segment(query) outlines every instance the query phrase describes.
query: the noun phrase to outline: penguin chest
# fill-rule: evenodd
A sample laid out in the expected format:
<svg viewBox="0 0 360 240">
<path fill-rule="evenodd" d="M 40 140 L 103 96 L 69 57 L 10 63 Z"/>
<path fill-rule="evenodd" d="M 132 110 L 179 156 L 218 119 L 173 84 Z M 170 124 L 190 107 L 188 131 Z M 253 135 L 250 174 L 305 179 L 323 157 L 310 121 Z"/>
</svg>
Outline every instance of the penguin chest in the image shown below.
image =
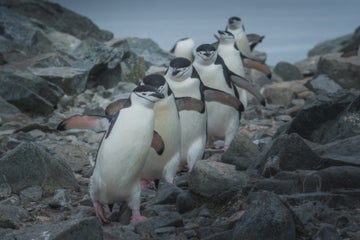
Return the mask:
<svg viewBox="0 0 360 240">
<path fill-rule="evenodd" d="M 223 59 L 227 67 L 233 72 L 243 77 L 244 77 L 245 73 L 243 63 L 241 59 L 240 53 L 233 48 L 227 48 L 220 50 L 219 48 L 219 54 Z"/>
<path fill-rule="evenodd" d="M 213 64 L 205 67 L 201 67 L 197 68 L 197 70 L 204 84 L 205 85 L 209 87 L 221 90 L 230 93 L 232 92 L 230 88 L 227 86 L 225 78 L 223 69 L 221 65 L 217 65 Z"/>
</svg>

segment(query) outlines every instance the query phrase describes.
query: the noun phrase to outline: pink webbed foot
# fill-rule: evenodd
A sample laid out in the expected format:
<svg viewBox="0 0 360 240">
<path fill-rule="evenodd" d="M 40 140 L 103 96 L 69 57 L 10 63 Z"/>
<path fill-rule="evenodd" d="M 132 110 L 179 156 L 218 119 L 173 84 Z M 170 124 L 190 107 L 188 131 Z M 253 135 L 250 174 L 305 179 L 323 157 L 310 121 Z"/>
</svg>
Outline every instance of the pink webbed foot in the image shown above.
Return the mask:
<svg viewBox="0 0 360 240">
<path fill-rule="evenodd" d="M 225 152 L 228 150 L 229 146 L 228 145 L 224 145 L 223 149 L 221 149 Z"/>
<path fill-rule="evenodd" d="M 95 207 L 95 212 L 97 217 L 100 221 L 102 223 L 109 223 L 110 221 L 105 217 L 103 207 L 98 201 L 97 201 L 93 203 L 94 209 Z"/>
<path fill-rule="evenodd" d="M 141 189 L 148 189 L 153 187 L 153 186 L 152 182 L 145 179 L 142 179 L 140 185 Z"/>
<path fill-rule="evenodd" d="M 133 208 L 132 213 L 131 221 L 130 222 L 132 223 L 140 221 L 146 220 L 146 217 L 145 217 L 141 215 L 139 210 L 134 210 Z"/>
</svg>

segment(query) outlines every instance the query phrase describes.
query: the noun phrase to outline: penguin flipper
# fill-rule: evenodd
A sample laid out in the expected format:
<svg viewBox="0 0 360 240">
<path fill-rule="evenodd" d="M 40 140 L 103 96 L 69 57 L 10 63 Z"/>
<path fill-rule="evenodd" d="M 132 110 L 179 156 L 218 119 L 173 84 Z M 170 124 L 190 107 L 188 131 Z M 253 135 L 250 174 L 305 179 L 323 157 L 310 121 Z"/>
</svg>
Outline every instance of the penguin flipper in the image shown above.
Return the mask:
<svg viewBox="0 0 360 240">
<path fill-rule="evenodd" d="M 57 129 L 58 130 L 60 131 L 72 129 L 88 129 L 92 130 L 96 132 L 104 132 L 109 128 L 110 124 L 110 120 L 109 118 L 105 116 L 91 115 L 75 115 L 71 117 L 64 120 L 58 124 Z"/>
<path fill-rule="evenodd" d="M 216 101 L 223 104 L 227 105 L 234 108 L 238 111 L 240 112 L 244 111 L 244 107 L 240 100 L 230 94 L 227 93 L 223 91 L 207 87 L 206 87 L 204 91 L 205 100 L 210 102 L 211 101 Z"/>
<path fill-rule="evenodd" d="M 128 99 L 120 99 L 116 101 L 111 103 L 106 107 L 105 112 L 106 115 L 109 116 L 115 115 L 115 113 L 119 112 L 121 109 L 125 107 Z"/>
<path fill-rule="evenodd" d="M 270 79 L 271 79 L 272 75 L 271 70 L 265 65 L 259 62 L 249 58 L 243 58 L 244 67 L 251 68 L 252 68 L 259 71 L 263 73 Z"/>
<path fill-rule="evenodd" d="M 154 130 L 153 133 L 153 137 L 151 145 L 151 147 L 158 153 L 156 154 L 161 155 L 163 153 L 165 146 L 165 144 L 162 138 L 158 133 L 158 132 Z"/>
<path fill-rule="evenodd" d="M 250 93 L 255 97 L 257 98 L 260 103 L 264 106 L 265 106 L 265 100 L 264 98 L 256 86 L 248 81 L 248 80 L 238 75 L 234 74 L 233 73 L 230 77 L 233 83 L 237 86 L 246 90 Z"/>
<path fill-rule="evenodd" d="M 198 99 L 190 97 L 182 97 L 178 98 L 174 98 L 176 99 L 176 105 L 179 112 L 183 110 L 196 111 L 201 113 L 204 112 L 205 108 L 205 103 L 202 101 Z"/>
<path fill-rule="evenodd" d="M 266 36 L 262 36 L 258 34 L 253 33 L 251 34 L 247 34 L 248 42 L 250 43 L 250 47 L 251 51 L 257 46 L 257 44 L 261 43 L 262 41 L 265 37 Z"/>
</svg>

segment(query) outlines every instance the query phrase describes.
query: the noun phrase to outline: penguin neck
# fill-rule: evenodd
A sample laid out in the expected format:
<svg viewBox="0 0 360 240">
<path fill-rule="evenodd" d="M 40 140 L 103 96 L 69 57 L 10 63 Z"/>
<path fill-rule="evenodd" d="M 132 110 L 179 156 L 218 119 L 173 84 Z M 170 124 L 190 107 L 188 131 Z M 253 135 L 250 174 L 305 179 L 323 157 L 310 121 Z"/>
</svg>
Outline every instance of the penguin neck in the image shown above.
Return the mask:
<svg viewBox="0 0 360 240">
<path fill-rule="evenodd" d="M 151 109 L 154 107 L 155 102 L 151 101 L 150 100 L 143 97 L 139 96 L 135 94 L 131 94 L 130 97 L 130 101 L 131 105 L 140 105 L 146 108 Z"/>
</svg>

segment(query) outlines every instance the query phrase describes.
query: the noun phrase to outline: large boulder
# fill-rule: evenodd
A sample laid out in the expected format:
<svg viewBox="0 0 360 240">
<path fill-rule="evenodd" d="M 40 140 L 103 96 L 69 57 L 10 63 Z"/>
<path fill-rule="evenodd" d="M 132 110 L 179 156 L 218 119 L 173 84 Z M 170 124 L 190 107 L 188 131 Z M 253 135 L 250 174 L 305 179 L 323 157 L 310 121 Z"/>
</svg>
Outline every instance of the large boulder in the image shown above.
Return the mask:
<svg viewBox="0 0 360 240">
<path fill-rule="evenodd" d="M 299 69 L 295 66 L 294 65 L 287 62 L 282 61 L 282 62 L 277 63 L 274 68 L 273 71 L 285 81 L 298 80 L 303 78 L 303 77 Z"/>
<path fill-rule="evenodd" d="M 71 169 L 64 161 L 51 154 L 46 148 L 36 143 L 24 142 L 12 150 L 6 153 L 0 160 L 0 177 L 0 185 L 7 186 L 10 188 L 12 193 L 18 193 L 25 188 L 38 185 L 46 192 L 52 192 L 58 188 L 68 188 L 74 190 L 78 190 L 79 186 Z"/>
<path fill-rule="evenodd" d="M 233 230 L 233 234 L 232 239 L 243 239 L 252 240 L 265 239 L 288 240 L 296 240 L 296 229 L 293 215 L 289 208 L 283 203 L 276 194 L 265 191 L 259 191 L 261 192 L 252 193 L 246 201 L 249 205 L 245 212 L 237 222 Z"/>
</svg>

